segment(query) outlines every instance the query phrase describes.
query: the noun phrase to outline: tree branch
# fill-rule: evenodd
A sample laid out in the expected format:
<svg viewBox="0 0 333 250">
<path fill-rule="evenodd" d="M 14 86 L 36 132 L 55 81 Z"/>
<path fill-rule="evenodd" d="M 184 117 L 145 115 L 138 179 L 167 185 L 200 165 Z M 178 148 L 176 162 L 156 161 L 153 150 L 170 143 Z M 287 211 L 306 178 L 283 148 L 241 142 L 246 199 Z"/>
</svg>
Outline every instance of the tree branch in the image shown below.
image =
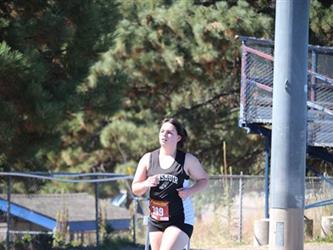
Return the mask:
<svg viewBox="0 0 333 250">
<path fill-rule="evenodd" d="M 234 95 L 234 94 L 239 92 L 239 89 L 235 89 L 237 90 L 233 90 L 230 92 L 224 93 L 220 93 L 205 101 L 201 103 L 198 103 L 188 108 L 184 107 L 181 107 L 177 112 L 172 115 L 175 116 L 175 117 L 180 115 L 181 114 L 193 111 L 194 110 L 212 103 L 213 102 L 218 99 L 222 97 L 227 96 Z"/>
</svg>

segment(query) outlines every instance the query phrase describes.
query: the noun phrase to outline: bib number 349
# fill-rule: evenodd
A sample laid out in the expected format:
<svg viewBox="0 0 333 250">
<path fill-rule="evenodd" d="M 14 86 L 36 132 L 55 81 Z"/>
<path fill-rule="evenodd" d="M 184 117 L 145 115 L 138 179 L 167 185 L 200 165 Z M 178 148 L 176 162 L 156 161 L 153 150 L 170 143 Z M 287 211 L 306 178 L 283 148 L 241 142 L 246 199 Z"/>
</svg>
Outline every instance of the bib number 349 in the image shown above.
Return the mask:
<svg viewBox="0 0 333 250">
<path fill-rule="evenodd" d="M 168 221 L 169 219 L 169 209 L 168 202 L 166 201 L 158 201 L 151 199 L 150 202 L 150 216 L 154 219 L 160 221 Z"/>
</svg>

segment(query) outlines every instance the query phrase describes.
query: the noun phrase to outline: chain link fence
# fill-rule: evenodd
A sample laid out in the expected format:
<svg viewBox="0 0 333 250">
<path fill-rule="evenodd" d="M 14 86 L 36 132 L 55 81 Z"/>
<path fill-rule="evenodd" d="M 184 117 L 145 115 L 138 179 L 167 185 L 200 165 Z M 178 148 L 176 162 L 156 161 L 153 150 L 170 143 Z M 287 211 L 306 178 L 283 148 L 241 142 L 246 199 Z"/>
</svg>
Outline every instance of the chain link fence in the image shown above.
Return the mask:
<svg viewBox="0 0 333 250">
<path fill-rule="evenodd" d="M 116 232 L 123 231 L 130 232 L 131 241 L 145 245 L 147 240 L 146 231 L 147 199 L 133 197 L 130 192 L 131 176 L 108 174 L 90 174 L 78 175 L 66 174 L 62 175 L 11 173 L 0 173 L 0 239 L 3 245 L 12 244 L 26 238 L 38 237 L 43 240 L 37 244 L 53 244 L 53 247 L 68 245 L 75 246 L 83 246 L 99 244 Z M 209 248 L 234 245 L 235 244 L 252 244 L 254 224 L 255 220 L 264 218 L 265 206 L 265 185 L 263 176 L 248 176 L 244 175 L 230 176 L 210 176 L 209 185 L 205 190 L 193 196 L 193 202 L 196 213 L 196 221 L 190 247 L 197 248 Z M 320 233 L 321 217 L 331 215 L 333 209 L 323 201 L 333 199 L 332 186 L 329 182 L 330 178 L 325 181 L 321 178 L 306 178 L 305 209 L 306 218 L 313 221 L 313 237 L 319 237 Z M 33 249 L 49 249 L 43 245 Z M 8 208 L 8 197 L 11 202 Z"/>
<path fill-rule="evenodd" d="M 131 200 L 129 189 L 132 177 L 120 174 L 102 173 L 73 174 L 67 173 L 59 174 L 39 173 L 0 173 L 0 239 L 7 249 L 27 249 L 27 242 L 34 242 L 35 246 L 31 249 L 42 249 L 61 248 L 67 246 L 82 246 L 97 245 L 108 239 L 114 232 L 125 231 L 132 231 L 133 210 L 131 211 Z"/>
<path fill-rule="evenodd" d="M 202 193 L 198 194 L 193 197 L 196 210 L 196 223 L 191 244 L 194 248 L 210 248 L 240 244 L 253 244 L 254 221 L 265 217 L 265 178 L 262 176 L 247 176 L 238 175 L 236 176 L 218 176 L 210 177 L 209 186 Z M 310 177 L 306 179 L 305 205 L 310 208 L 305 209 L 305 217 L 313 222 L 312 239 L 320 237 L 321 221 L 321 217 L 332 215 L 332 207 L 324 202 L 333 198 L 332 185 L 322 178 L 316 177 Z M 332 179 L 327 177 L 328 181 Z"/>
</svg>

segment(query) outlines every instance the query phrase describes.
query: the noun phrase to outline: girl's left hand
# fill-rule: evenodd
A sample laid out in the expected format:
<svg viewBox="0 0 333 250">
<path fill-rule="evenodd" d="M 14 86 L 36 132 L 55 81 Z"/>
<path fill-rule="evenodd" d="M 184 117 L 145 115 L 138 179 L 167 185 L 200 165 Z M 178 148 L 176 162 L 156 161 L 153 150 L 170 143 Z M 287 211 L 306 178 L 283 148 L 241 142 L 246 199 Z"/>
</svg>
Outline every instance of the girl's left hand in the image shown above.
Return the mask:
<svg viewBox="0 0 333 250">
<path fill-rule="evenodd" d="M 189 188 L 180 188 L 178 189 L 177 189 L 179 197 L 183 199 L 184 200 L 190 196 L 191 195 L 190 190 Z"/>
</svg>

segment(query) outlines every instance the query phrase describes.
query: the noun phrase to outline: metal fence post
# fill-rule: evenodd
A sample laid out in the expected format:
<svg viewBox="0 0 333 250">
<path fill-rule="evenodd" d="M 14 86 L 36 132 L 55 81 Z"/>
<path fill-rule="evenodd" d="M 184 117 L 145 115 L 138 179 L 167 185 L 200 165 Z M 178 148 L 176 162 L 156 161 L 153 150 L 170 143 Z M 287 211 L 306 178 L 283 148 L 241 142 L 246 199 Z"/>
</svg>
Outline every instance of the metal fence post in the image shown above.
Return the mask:
<svg viewBox="0 0 333 250">
<path fill-rule="evenodd" d="M 271 138 L 267 136 L 265 138 L 265 218 L 268 219 L 269 217 L 269 191 L 270 179 L 269 175 L 270 167 L 270 156 Z"/>
<path fill-rule="evenodd" d="M 242 242 L 242 227 L 243 207 L 243 173 L 241 170 L 240 174 L 239 187 L 239 242 Z"/>
<path fill-rule="evenodd" d="M 96 224 L 96 245 L 99 246 L 99 240 L 100 242 L 99 237 L 99 183 L 97 182 L 95 182 L 95 214 L 96 218 L 95 216 Z"/>
<path fill-rule="evenodd" d="M 145 250 L 149 250 L 150 241 L 149 236 L 149 229 L 148 225 L 149 221 L 149 215 L 146 214 L 144 217 L 144 225 L 146 226 L 146 230 L 145 245 Z M 149 200 L 147 197 L 145 203 L 146 203 L 146 207 L 150 208 L 149 207 Z"/>
<path fill-rule="evenodd" d="M 137 197 L 134 201 L 133 206 L 134 211 L 133 216 L 133 243 L 136 244 L 136 233 L 137 217 L 138 202 L 138 198 Z"/>
<path fill-rule="evenodd" d="M 7 181 L 7 216 L 6 214 L 7 219 L 7 223 L 6 238 L 6 249 L 9 250 L 10 248 L 10 233 L 11 215 L 11 181 L 11 176 L 8 176 Z"/>
</svg>

